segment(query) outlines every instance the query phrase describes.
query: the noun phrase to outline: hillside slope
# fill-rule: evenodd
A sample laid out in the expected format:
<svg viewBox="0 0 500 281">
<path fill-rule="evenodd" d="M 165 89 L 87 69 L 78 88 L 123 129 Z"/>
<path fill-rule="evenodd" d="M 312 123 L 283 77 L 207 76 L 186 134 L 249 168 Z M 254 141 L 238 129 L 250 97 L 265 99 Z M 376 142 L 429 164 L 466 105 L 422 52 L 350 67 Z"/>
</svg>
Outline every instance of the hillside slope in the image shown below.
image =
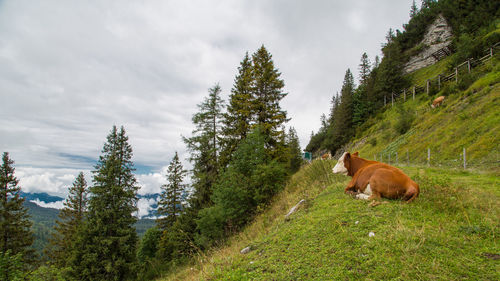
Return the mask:
<svg viewBox="0 0 500 281">
<path fill-rule="evenodd" d="M 466 149 L 467 167 L 473 167 L 479 169 L 498 170 L 500 154 L 500 64 L 495 59 L 486 65 L 473 71 L 458 84 L 451 82 L 432 95 L 422 94 L 418 95 L 414 101 L 409 96 L 406 102 L 398 101 L 394 106 L 388 105 L 386 110 L 368 121 L 358 132 L 356 139 L 346 146 L 346 150 L 353 151 L 357 150 L 365 157 L 395 163 L 397 156 L 400 163 L 421 164 L 427 164 L 428 149 L 430 149 L 430 165 L 457 168 L 463 167 L 463 148 Z M 411 113 L 415 119 L 408 131 L 402 134 L 398 130 L 398 122 Z M 429 106 L 433 99 L 442 95 L 447 96 L 443 106 L 433 109 Z M 439 70 L 440 66 L 444 67 L 447 62 L 430 67 Z M 429 69 L 422 69 L 423 74 L 428 74 Z M 414 79 L 419 80 L 419 73 L 415 73 Z"/>
<path fill-rule="evenodd" d="M 343 193 L 343 188 L 349 179 L 344 176 L 333 175 L 330 171 L 333 162 L 317 160 L 294 175 L 287 189 L 276 200 L 269 211 L 261 215 L 243 232 L 230 240 L 228 245 L 206 255 L 200 255 L 197 263 L 178 270 L 162 280 L 299 280 L 317 279 L 324 280 L 364 279 L 381 280 L 400 278 L 407 280 L 454 280 L 459 279 L 498 280 L 500 276 L 498 269 L 500 224 L 500 181 L 495 175 L 489 174 L 426 168 L 402 168 L 420 184 L 422 192 L 417 200 L 410 204 L 393 201 L 374 208 L 369 207 L 365 201 L 355 200 Z M 283 217 L 299 199 L 307 199 L 306 205 L 287 222 Z M 241 248 L 251 246 L 251 252 L 245 255 L 240 253 Z"/>
<path fill-rule="evenodd" d="M 421 194 L 415 202 L 407 205 L 396 200 L 371 209 L 365 201 L 355 200 L 343 193 L 343 188 L 350 178 L 330 173 L 335 161 L 316 161 L 305 166 L 292 177 L 285 190 L 275 198 L 269 209 L 258 216 L 252 224 L 217 249 L 205 254 L 200 253 L 195 262 L 186 266 L 173 269 L 163 280 L 248 280 L 364 279 L 379 280 L 398 278 L 406 280 L 454 280 L 459 279 L 500 280 L 498 261 L 500 257 L 500 184 L 498 163 L 500 140 L 500 67 L 496 59 L 469 76 L 467 81 L 448 85 L 430 96 L 423 94 L 402 104 L 398 104 L 373 118 L 359 131 L 355 140 L 346 147 L 352 151 L 358 150 L 363 158 L 378 158 L 401 167 L 410 177 L 420 184 Z M 405 133 L 398 131 L 396 124 L 405 112 L 416 112 L 415 118 Z M 283 217 L 300 199 L 306 199 L 306 204 L 287 222 Z M 447 95 L 443 108 L 431 109 L 429 103 L 437 95 Z M 464 146 L 467 151 L 468 170 L 463 172 L 461 155 Z M 431 168 L 427 167 L 427 147 L 431 150 Z M 426 74 L 428 68 L 414 74 L 414 80 Z M 246 247 L 253 249 L 247 254 L 241 254 L 240 250 Z M 430 67 L 437 72 L 445 64 Z M 400 155 L 396 164 L 396 152 Z"/>
</svg>

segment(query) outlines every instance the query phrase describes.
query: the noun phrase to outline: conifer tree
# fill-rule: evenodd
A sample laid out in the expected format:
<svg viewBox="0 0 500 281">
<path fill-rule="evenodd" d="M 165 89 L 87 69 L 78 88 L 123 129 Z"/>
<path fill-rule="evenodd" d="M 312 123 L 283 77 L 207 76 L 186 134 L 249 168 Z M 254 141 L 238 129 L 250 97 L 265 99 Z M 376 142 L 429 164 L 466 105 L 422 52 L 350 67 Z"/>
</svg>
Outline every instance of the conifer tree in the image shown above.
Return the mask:
<svg viewBox="0 0 500 281">
<path fill-rule="evenodd" d="M 158 215 L 163 216 L 156 221 L 158 226 L 161 231 L 165 231 L 172 226 L 180 215 L 183 208 L 182 205 L 182 195 L 184 194 L 186 187 L 183 183 L 183 179 L 187 171 L 184 170 L 176 152 L 167 169 L 167 183 L 162 186 L 162 191 L 158 205 Z"/>
<path fill-rule="evenodd" d="M 2 164 L 0 167 L 0 255 L 15 256 L 19 257 L 23 263 L 29 264 L 34 262 L 34 249 L 30 248 L 33 242 L 33 234 L 30 229 L 32 223 L 29 218 L 26 208 L 23 206 L 24 198 L 20 197 L 20 192 L 21 188 L 18 185 L 18 180 L 14 175 L 15 170 L 13 166 L 14 161 L 9 158 L 8 152 L 4 152 L 2 156 Z M 5 270 L 4 276 L 0 276 L 0 279 L 6 280 L 10 280 L 14 277 L 9 275 L 9 271 Z"/>
<path fill-rule="evenodd" d="M 368 56 L 365 51 L 362 56 L 361 59 L 361 61 L 359 65 L 359 69 L 360 73 L 359 72 L 360 81 L 360 85 L 366 83 L 370 74 L 371 64 L 369 60 Z"/>
<path fill-rule="evenodd" d="M 77 232 L 82 226 L 87 208 L 87 184 L 83 172 L 80 172 L 73 184 L 69 189 L 69 193 L 68 197 L 64 203 L 64 208 L 59 212 L 58 219 L 54 228 L 55 231 L 49 240 L 49 244 L 45 251 L 51 262 L 60 268 L 64 267 L 68 264 L 73 248 L 73 244 L 76 239 Z"/>
<path fill-rule="evenodd" d="M 410 10 L 410 18 L 412 18 L 416 16 L 418 12 L 418 9 L 416 5 L 415 0 L 413 0 Z"/>
<path fill-rule="evenodd" d="M 225 167 L 230 160 L 232 154 L 240 142 L 245 138 L 254 122 L 252 107 L 253 98 L 252 91 L 253 80 L 252 63 L 247 51 L 238 68 L 238 74 L 235 78 L 234 84 L 229 97 L 229 103 L 227 107 L 227 111 L 223 116 L 223 148 L 221 154 L 221 167 Z"/>
<path fill-rule="evenodd" d="M 281 148 L 285 145 L 279 141 L 285 133 L 281 127 L 290 119 L 287 119 L 287 112 L 281 109 L 280 102 L 287 94 L 283 92 L 284 85 L 284 81 L 280 79 L 281 73 L 274 67 L 274 63 L 271 55 L 263 45 L 252 55 L 253 67 L 253 74 L 254 82 L 252 90 L 254 98 L 252 105 L 252 109 L 255 115 L 256 124 L 262 129 L 264 134 L 268 136 L 269 146 L 271 151 L 271 156 L 275 157 L 281 154 Z"/>
<path fill-rule="evenodd" d="M 194 204 L 198 206 L 205 206 L 210 204 L 211 187 L 217 179 L 220 166 L 219 159 L 221 147 L 220 140 L 222 132 L 222 111 L 224 103 L 220 96 L 221 92 L 221 87 L 217 84 L 209 90 L 209 96 L 202 103 L 198 105 L 199 111 L 193 116 L 192 121 L 196 127 L 192 133 L 192 137 L 188 138 L 182 137 L 192 155 L 189 160 L 193 162 L 193 170 Z"/>
<path fill-rule="evenodd" d="M 302 163 L 302 155 L 298 136 L 296 130 L 292 127 L 290 127 L 287 136 L 286 144 L 288 149 L 288 167 L 290 171 L 292 174 L 298 171 L 299 170 Z"/>
<path fill-rule="evenodd" d="M 332 146 L 328 149 L 333 152 L 335 151 L 348 141 L 353 132 L 353 98 L 355 86 L 354 83 L 354 78 L 349 68 L 345 75 L 341 92 L 340 103 L 337 110 L 336 109 L 337 113 L 334 120 L 333 127 L 334 130 L 332 136 Z"/>
<path fill-rule="evenodd" d="M 90 197 L 88 203 L 88 215 L 85 225 L 79 235 L 72 261 L 75 277 L 80 280 L 126 280 L 135 278 L 136 268 L 136 245 L 138 240 L 134 225 L 137 220 L 132 214 L 136 211 L 137 195 L 138 186 L 133 172 L 132 149 L 128 143 L 128 139 L 122 126 L 119 132 L 114 125 L 102 150 L 101 155 L 93 173 L 93 184 L 90 188 Z"/>
</svg>

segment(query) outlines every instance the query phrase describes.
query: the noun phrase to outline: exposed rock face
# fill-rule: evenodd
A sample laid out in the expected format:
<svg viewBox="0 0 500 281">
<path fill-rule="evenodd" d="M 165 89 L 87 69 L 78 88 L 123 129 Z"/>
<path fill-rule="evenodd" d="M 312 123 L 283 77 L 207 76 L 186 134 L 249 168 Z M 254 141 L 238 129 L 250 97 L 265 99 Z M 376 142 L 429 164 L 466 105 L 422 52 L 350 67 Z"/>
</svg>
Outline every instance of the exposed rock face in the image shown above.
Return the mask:
<svg viewBox="0 0 500 281">
<path fill-rule="evenodd" d="M 404 73 L 409 73 L 424 67 L 431 65 L 444 56 L 448 55 L 450 51 L 449 51 L 448 47 L 451 43 L 452 35 L 452 30 L 443 16 L 439 15 L 433 23 L 428 28 L 423 40 L 419 44 L 424 46 L 423 50 L 418 54 L 410 59 L 404 68 Z"/>
</svg>

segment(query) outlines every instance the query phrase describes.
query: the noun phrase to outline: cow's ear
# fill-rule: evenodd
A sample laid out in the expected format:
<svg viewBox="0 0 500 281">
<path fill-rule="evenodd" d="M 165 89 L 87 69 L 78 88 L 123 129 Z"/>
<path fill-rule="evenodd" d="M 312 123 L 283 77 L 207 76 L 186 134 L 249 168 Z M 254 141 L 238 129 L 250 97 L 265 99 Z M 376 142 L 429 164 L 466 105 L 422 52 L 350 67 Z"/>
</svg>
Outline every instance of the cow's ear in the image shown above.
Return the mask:
<svg viewBox="0 0 500 281">
<path fill-rule="evenodd" d="M 353 156 L 359 156 L 359 152 L 355 151 L 357 152 L 353 153 Z"/>
<path fill-rule="evenodd" d="M 347 152 L 344 158 L 344 160 L 346 160 L 350 159 L 351 155 L 349 152 Z"/>
</svg>

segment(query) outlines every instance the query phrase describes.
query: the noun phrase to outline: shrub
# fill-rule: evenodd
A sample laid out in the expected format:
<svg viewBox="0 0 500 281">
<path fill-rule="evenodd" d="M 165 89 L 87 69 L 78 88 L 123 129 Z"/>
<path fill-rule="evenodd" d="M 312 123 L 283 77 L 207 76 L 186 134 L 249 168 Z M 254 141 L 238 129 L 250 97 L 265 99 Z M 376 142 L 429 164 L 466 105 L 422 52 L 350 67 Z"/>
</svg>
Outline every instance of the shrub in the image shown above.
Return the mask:
<svg viewBox="0 0 500 281">
<path fill-rule="evenodd" d="M 413 122 L 415 119 L 415 113 L 411 110 L 407 108 L 402 104 L 398 104 L 396 108 L 397 115 L 397 119 L 394 128 L 399 134 L 403 134 L 407 132 L 411 127 Z"/>
</svg>

